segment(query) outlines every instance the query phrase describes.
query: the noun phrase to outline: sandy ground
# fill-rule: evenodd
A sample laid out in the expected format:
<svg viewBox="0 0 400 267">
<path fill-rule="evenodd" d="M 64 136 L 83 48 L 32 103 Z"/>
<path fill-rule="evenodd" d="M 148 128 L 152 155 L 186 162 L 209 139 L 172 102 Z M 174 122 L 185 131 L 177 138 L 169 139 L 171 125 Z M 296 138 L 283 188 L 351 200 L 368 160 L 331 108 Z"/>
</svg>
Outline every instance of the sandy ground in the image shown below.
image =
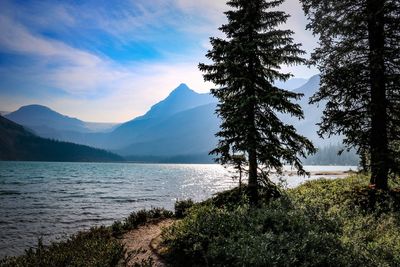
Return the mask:
<svg viewBox="0 0 400 267">
<path fill-rule="evenodd" d="M 173 221 L 172 219 L 167 219 L 153 224 L 149 224 L 140 227 L 125 234 L 124 235 L 122 241 L 125 246 L 127 250 L 126 257 L 130 258 L 127 266 L 134 266 L 135 263 L 139 263 L 139 264 L 152 258 L 153 264 L 152 266 L 158 266 L 156 267 L 166 266 L 162 260 L 155 252 L 154 246 L 160 236 L 162 229 L 171 225 L 172 225 Z"/>
</svg>

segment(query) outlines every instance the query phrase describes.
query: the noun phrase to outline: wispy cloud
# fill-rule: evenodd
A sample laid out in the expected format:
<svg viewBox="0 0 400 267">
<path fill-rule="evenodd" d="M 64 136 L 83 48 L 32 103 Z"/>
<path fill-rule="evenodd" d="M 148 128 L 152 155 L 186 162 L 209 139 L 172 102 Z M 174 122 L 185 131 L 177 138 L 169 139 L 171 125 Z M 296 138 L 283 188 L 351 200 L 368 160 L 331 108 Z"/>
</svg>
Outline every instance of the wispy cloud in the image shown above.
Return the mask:
<svg viewBox="0 0 400 267">
<path fill-rule="evenodd" d="M 30 1 L 19 2 L 4 0 L 0 2 L 0 105 L 2 110 L 13 110 L 24 104 L 37 103 L 47 105 L 68 115 L 92 121 L 125 121 L 143 113 L 153 104 L 163 98 L 181 82 L 185 82 L 194 89 L 200 92 L 206 92 L 212 85 L 203 82 L 201 74 L 197 68 L 198 62 L 205 60 L 204 55 L 209 47 L 208 37 L 218 34 L 217 28 L 226 20 L 222 13 L 226 8 L 224 1 L 206 0 L 140 0 L 122 1 L 90 0 L 82 2 Z M 312 37 L 299 29 L 306 23 L 296 0 L 289 0 L 284 8 L 294 14 L 288 26 L 299 33 L 295 37 L 308 44 L 313 43 Z M 298 76 L 307 76 L 313 72 L 301 67 L 294 70 Z M 293 2 L 296 10 L 292 10 Z"/>
<path fill-rule="evenodd" d="M 70 47 L 59 41 L 51 40 L 31 34 L 28 30 L 21 25 L 7 17 L 0 15 L 0 47 L 3 52 L 9 52 L 23 54 L 28 56 L 43 57 L 49 60 L 60 61 L 72 64 L 87 65 L 97 65 L 100 61 L 97 57 L 89 53 Z"/>
</svg>

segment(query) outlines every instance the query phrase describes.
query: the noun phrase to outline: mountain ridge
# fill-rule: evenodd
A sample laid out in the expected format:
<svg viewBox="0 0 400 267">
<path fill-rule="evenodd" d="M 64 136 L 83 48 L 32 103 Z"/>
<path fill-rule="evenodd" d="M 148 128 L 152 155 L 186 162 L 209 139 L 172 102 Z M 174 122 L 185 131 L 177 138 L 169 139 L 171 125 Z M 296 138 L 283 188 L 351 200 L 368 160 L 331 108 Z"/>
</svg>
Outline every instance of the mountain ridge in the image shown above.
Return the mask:
<svg viewBox="0 0 400 267">
<path fill-rule="evenodd" d="M 109 150 L 140 162 L 143 159 L 172 162 L 178 159 L 182 160 L 186 156 L 195 160 L 202 160 L 208 163 L 211 159 L 207 151 L 211 151 L 217 141 L 215 134 L 219 129 L 220 121 L 215 113 L 217 100 L 209 94 L 200 94 L 191 89 L 185 84 L 179 84 L 166 98 L 152 106 L 145 114 L 119 125 L 109 132 L 104 133 L 81 133 L 64 131 L 58 134 L 58 139 Z M 294 92 L 303 93 L 304 97 L 298 101 L 304 110 L 305 120 L 299 120 L 283 114 L 281 118 L 285 123 L 295 125 L 299 133 L 309 138 L 319 147 L 341 144 L 341 138 L 334 137 L 327 140 L 321 139 L 317 133 L 318 128 L 317 124 L 320 120 L 324 105 L 308 105 L 308 98 L 319 89 L 319 75 L 315 75 L 308 80 L 298 88 L 293 89 Z M 296 83 L 302 83 L 301 79 Z M 55 132 L 53 137 L 57 137 Z"/>
<path fill-rule="evenodd" d="M 121 157 L 110 152 L 85 146 L 42 138 L 37 136 L 20 125 L 0 116 L 0 160 L 25 161 L 59 161 L 84 162 L 88 161 L 93 162 L 106 162 L 125 161 Z"/>
<path fill-rule="evenodd" d="M 94 128 L 102 131 L 106 131 L 112 128 L 119 124 L 107 123 L 102 123 L 86 122 L 79 119 L 62 114 L 46 106 L 35 104 L 21 106 L 18 110 L 7 114 L 4 117 L 14 122 L 25 126 L 33 130 L 34 132 L 43 137 L 51 137 L 60 131 L 69 131 L 83 133 L 92 132 Z"/>
</svg>

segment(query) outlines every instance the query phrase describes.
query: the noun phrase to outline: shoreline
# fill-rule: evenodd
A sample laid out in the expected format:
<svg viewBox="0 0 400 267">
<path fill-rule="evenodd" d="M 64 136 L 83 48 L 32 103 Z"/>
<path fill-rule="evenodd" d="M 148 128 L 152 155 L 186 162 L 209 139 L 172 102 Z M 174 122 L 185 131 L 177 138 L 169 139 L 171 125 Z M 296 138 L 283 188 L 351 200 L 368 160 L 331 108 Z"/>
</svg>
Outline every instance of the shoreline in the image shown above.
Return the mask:
<svg viewBox="0 0 400 267">
<path fill-rule="evenodd" d="M 320 172 L 312 171 L 311 175 L 313 179 L 309 179 L 309 177 L 305 176 L 304 179 L 301 177 L 297 177 L 303 180 L 302 183 L 311 180 L 324 178 L 331 179 L 341 178 L 346 177 L 350 173 L 347 171 L 324 171 Z M 69 233 L 63 233 L 52 236 L 43 235 L 47 244 L 48 244 L 54 241 L 66 240 L 70 236 L 80 231 L 86 231 L 94 225 L 92 224 L 78 230 L 74 231 L 70 231 Z M 24 250 L 22 245 L 21 248 L 17 248 L 14 250 L 19 252 L 4 253 L 0 258 L 4 258 L 6 256 L 17 256 L 23 254 L 25 249 L 29 249 L 30 248 L 25 246 Z M 293 176 L 297 176 L 297 173 L 294 171 L 285 171 L 282 176 L 287 176 L 288 179 Z M 30 246 L 31 248 L 35 248 L 36 242 L 35 242 Z M 100 226 L 104 224 L 100 223 L 102 222 L 94 224 Z M 235 185 L 237 181 L 234 180 L 231 184 Z M 36 241 L 41 235 L 37 235 L 37 239 L 32 241 Z M 300 185 L 296 185 L 296 187 Z M 209 196 L 212 197 L 213 195 Z M 181 198 L 176 198 L 179 199 Z M 140 209 L 135 209 L 138 210 Z M 108 225 L 110 224 L 105 224 Z"/>
<path fill-rule="evenodd" d="M 195 204 L 184 201 L 175 206 L 175 213 L 161 209 L 133 212 L 130 216 L 107 227 L 103 226 L 74 234 L 65 241 L 57 242 L 45 247 L 40 246 L 36 250 L 14 257 L 0 260 L 0 266 L 8 267 L 7 263 L 14 263 L 25 260 L 32 260 L 32 257 L 48 257 L 55 260 L 61 257 L 83 257 L 79 260 L 90 260 L 84 257 L 92 257 L 92 250 L 100 251 L 102 256 L 98 256 L 102 261 L 110 259 L 114 260 L 118 259 L 119 264 L 125 262 L 132 266 L 137 263 L 147 264 L 151 263 L 155 266 L 162 266 L 165 259 L 171 260 L 177 252 L 171 249 L 170 245 L 180 247 L 179 242 L 190 242 L 192 235 L 204 238 L 214 238 L 208 231 L 204 232 L 208 227 L 209 223 L 216 224 L 213 228 L 220 224 L 224 225 L 226 220 L 230 221 L 229 217 L 221 221 L 217 216 L 226 216 L 232 212 L 233 219 L 240 215 L 252 220 L 252 216 L 243 215 L 243 210 L 230 209 L 223 206 L 213 206 L 217 205 L 240 205 L 232 197 L 238 190 L 233 189 L 221 192 L 211 198 Z M 329 227 L 330 220 L 326 221 L 328 225 L 326 230 L 324 225 L 317 222 L 325 216 L 350 216 L 339 212 L 343 209 L 348 209 L 357 216 L 362 220 L 366 215 L 364 211 L 360 213 L 354 209 L 353 200 L 366 207 L 370 204 L 363 202 L 369 198 L 363 191 L 373 190 L 368 187 L 368 177 L 357 174 L 351 175 L 345 172 L 319 172 L 320 175 L 347 175 L 345 179 L 338 178 L 309 181 L 306 185 L 301 185 L 295 189 L 282 189 L 292 198 L 297 199 L 294 203 L 302 206 L 306 202 L 305 208 L 309 205 L 316 205 L 317 210 L 325 214 L 314 223 L 315 219 L 313 213 L 303 213 L 302 209 L 294 208 L 290 205 L 285 204 L 280 208 L 274 205 L 261 212 L 260 216 L 271 209 L 271 216 L 277 216 L 276 220 L 290 220 L 286 223 L 293 224 L 288 228 L 284 228 L 285 224 L 278 224 L 275 229 L 278 236 L 285 233 L 279 231 L 296 231 L 297 227 L 303 227 L 296 224 L 292 216 L 305 221 L 308 230 L 299 232 L 307 236 L 299 238 L 298 242 L 302 242 L 302 238 L 307 238 L 309 230 L 312 235 L 322 233 L 321 238 L 333 238 L 325 235 L 325 231 L 332 231 L 337 228 Z M 84 240 L 83 244 L 90 243 L 89 251 L 82 252 L 80 240 Z M 347 224 L 353 225 L 353 217 L 340 218 Z M 332 206 L 333 214 L 325 213 L 328 204 Z M 184 253 L 194 253 L 186 255 L 191 257 L 195 255 L 194 251 L 190 252 L 190 246 L 183 245 L 189 249 Z M 195 223 L 192 227 L 198 227 L 196 223 L 205 224 L 202 229 L 192 228 L 191 223 Z M 325 243 L 317 238 L 313 241 L 318 248 L 320 242 Z M 343 248 L 338 248 L 338 254 L 334 257 L 341 257 Z M 332 257 L 322 251 L 319 257 Z M 400 195 L 399 191 L 393 190 L 388 194 Z M 277 204 L 281 202 L 285 203 L 285 199 L 277 197 Z M 237 221 L 235 220 L 222 227 L 235 227 L 229 224 Z M 165 225 L 168 229 L 161 234 L 161 230 Z M 286 211 L 280 209 L 286 209 L 293 215 L 285 215 Z M 276 253 L 281 253 L 279 247 L 275 247 Z M 190 260 L 199 261 L 203 260 L 196 257 Z M 280 242 L 287 242 L 283 239 L 277 237 Z M 298 251 L 299 255 L 304 255 L 304 251 Z M 183 214 L 178 217 L 178 209 Z M 390 224 L 398 232 L 397 226 Z M 245 231 L 255 231 L 244 227 Z M 397 236 L 392 236 L 392 240 L 396 240 Z M 257 212 L 251 209 L 246 212 Z M 194 207 L 187 213 L 189 207 Z M 385 223 L 391 223 L 391 218 Z M 363 227 L 357 231 L 364 231 Z M 111 265 L 115 266 L 126 266 L 124 265 Z M 185 223 L 174 223 L 181 221 Z M 16 264 L 14 266 L 25 266 Z M 343 233 L 340 231 L 334 234 Z M 343 242 L 339 240 L 334 242 Z M 315 212 L 314 208 L 310 209 Z M 205 215 L 204 219 L 200 218 Z M 269 223 L 274 223 L 274 220 Z M 111 251 L 111 254 L 106 254 Z"/>
</svg>

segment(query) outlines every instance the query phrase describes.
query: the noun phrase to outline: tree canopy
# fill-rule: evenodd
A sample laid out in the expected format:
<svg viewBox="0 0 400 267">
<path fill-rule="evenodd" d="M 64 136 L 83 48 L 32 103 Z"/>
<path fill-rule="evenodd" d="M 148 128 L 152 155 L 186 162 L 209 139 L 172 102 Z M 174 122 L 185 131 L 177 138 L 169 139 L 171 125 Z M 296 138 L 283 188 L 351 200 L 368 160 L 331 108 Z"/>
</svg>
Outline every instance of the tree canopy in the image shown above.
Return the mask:
<svg viewBox="0 0 400 267">
<path fill-rule="evenodd" d="M 344 134 L 344 143 L 350 148 L 355 147 L 364 160 L 370 158 L 369 166 L 372 172 L 371 183 L 379 188 L 387 188 L 388 172 L 398 172 L 398 165 L 394 160 L 400 156 L 395 144 L 400 138 L 399 124 L 400 78 L 399 52 L 400 34 L 400 2 L 393 0 L 346 0 L 342 1 L 328 0 L 301 0 L 305 12 L 309 20 L 308 28 L 312 30 L 315 35 L 319 36 L 319 47 L 312 53 L 311 64 L 316 64 L 321 72 L 321 88 L 311 99 L 311 103 L 326 101 L 326 108 L 320 126 L 320 135 Z"/>
<path fill-rule="evenodd" d="M 294 43 L 292 36 L 293 32 L 289 30 L 282 30 L 279 26 L 285 23 L 289 16 L 283 12 L 276 10 L 285 0 L 268 1 L 264 0 L 232 0 L 227 3 L 232 9 L 225 13 L 229 22 L 219 28 L 227 38 L 211 38 L 212 49 L 206 55 L 213 63 L 199 65 L 200 70 L 204 72 L 204 80 L 213 82 L 217 87 L 210 92 L 220 100 L 216 111 L 222 121 L 221 129 L 217 134 L 219 141 L 218 145 L 211 153 L 217 156 L 216 161 L 222 164 L 235 164 L 236 155 L 245 157 L 244 163 L 248 166 L 248 179 L 249 195 L 251 203 L 257 203 L 257 187 L 264 174 L 269 174 L 272 169 L 281 172 L 284 164 L 292 165 L 302 174 L 306 173 L 302 165 L 301 158 L 315 151 L 311 142 L 306 138 L 298 134 L 293 125 L 287 125 L 279 119 L 279 114 L 285 113 L 303 120 L 303 113 L 300 106 L 294 102 L 303 95 L 275 87 L 274 82 L 278 80 L 287 81 L 292 75 L 281 71 L 281 64 L 291 65 L 304 63 L 304 59 L 299 57 L 305 53 L 298 44 Z"/>
</svg>

